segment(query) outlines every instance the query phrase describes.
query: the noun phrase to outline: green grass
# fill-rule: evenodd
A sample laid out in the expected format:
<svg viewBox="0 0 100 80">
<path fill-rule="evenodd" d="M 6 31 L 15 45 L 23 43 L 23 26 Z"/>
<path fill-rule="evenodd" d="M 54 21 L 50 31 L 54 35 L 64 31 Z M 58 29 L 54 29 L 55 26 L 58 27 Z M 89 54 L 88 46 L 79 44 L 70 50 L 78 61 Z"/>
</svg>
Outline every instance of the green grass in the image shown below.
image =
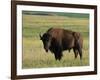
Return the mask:
<svg viewBox="0 0 100 80">
<path fill-rule="evenodd" d="M 53 16 L 47 15 L 45 16 L 41 15 L 37 15 L 23 14 L 22 21 L 23 19 L 23 53 L 22 64 L 22 68 L 35 68 L 52 67 L 67 67 L 71 66 L 70 67 L 74 66 L 85 66 L 89 65 L 89 37 L 88 39 L 89 35 L 88 35 L 89 33 L 89 21 L 88 17 L 86 18 L 82 18 L 82 17 L 80 18 L 76 16 L 72 17 L 68 16 L 69 17 L 65 16 L 57 15 Z M 79 55 L 77 59 L 74 59 L 74 54 L 72 49 L 70 53 L 68 51 L 64 51 L 63 54 L 62 60 L 60 61 L 56 61 L 53 54 L 49 51 L 47 54 L 43 48 L 43 46 L 42 42 L 39 37 L 40 32 L 42 34 L 51 27 L 55 27 L 67 29 L 74 31 L 80 32 L 82 34 L 84 42 L 83 47 L 83 63 L 82 65 L 80 64 L 80 60 Z"/>
</svg>

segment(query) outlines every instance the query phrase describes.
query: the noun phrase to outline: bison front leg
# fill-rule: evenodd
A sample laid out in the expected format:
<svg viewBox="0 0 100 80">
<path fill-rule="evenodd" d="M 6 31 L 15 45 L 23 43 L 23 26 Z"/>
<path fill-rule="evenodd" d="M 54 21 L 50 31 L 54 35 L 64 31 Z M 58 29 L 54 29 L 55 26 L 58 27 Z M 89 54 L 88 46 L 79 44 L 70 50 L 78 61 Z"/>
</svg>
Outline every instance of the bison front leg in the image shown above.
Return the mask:
<svg viewBox="0 0 100 80">
<path fill-rule="evenodd" d="M 63 55 L 61 54 L 63 53 L 55 53 L 55 59 L 60 61 Z"/>
<path fill-rule="evenodd" d="M 55 59 L 60 61 L 63 55 L 62 52 L 61 48 L 57 48 L 54 54 L 55 55 Z"/>
</svg>

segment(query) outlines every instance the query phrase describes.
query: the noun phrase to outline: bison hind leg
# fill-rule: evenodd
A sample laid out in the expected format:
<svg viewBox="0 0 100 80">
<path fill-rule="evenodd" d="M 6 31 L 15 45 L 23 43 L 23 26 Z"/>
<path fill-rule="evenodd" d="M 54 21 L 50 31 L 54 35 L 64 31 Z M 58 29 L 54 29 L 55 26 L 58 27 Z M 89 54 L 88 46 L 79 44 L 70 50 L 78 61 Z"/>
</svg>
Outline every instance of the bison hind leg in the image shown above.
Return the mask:
<svg viewBox="0 0 100 80">
<path fill-rule="evenodd" d="M 78 54 L 78 50 L 74 48 L 73 50 L 75 55 L 75 60 L 77 58 Z"/>
<path fill-rule="evenodd" d="M 80 56 L 80 60 L 82 60 L 82 50 L 79 46 L 78 51 Z"/>
<path fill-rule="evenodd" d="M 82 66 L 83 61 L 82 63 L 82 48 L 80 47 L 79 46 L 78 50 L 80 58 L 80 63 Z"/>
<path fill-rule="evenodd" d="M 80 59 L 80 63 L 81 67 L 83 63 L 82 60 L 82 53 L 81 53 L 76 49 L 72 49 L 74 50 L 75 58 L 76 59 L 78 55 L 79 52 Z"/>
</svg>

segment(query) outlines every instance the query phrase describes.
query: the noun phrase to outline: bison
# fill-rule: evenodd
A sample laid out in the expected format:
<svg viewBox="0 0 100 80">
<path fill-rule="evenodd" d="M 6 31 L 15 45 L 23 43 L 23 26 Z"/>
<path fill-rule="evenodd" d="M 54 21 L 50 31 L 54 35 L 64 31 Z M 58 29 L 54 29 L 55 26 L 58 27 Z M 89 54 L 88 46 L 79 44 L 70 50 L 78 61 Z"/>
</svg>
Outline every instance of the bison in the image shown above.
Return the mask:
<svg viewBox="0 0 100 80">
<path fill-rule="evenodd" d="M 55 59 L 60 61 L 61 60 L 63 55 L 62 52 L 65 50 L 69 50 L 69 53 L 71 49 L 73 49 L 75 57 L 76 59 L 78 54 L 79 54 L 81 61 L 82 59 L 82 52 L 83 40 L 81 34 L 78 32 L 76 32 L 69 30 L 58 28 L 51 28 L 49 29 L 42 35 L 40 33 L 40 40 L 42 40 L 45 51 L 48 52 L 49 49 L 54 55 L 55 57 Z"/>
</svg>

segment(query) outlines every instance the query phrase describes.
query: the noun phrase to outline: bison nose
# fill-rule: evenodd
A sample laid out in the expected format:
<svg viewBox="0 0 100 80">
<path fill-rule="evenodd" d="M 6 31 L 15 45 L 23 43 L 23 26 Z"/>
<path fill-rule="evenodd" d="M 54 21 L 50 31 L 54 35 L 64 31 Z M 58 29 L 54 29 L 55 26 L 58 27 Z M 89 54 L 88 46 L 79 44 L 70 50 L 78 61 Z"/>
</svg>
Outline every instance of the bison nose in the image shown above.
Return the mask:
<svg viewBox="0 0 100 80">
<path fill-rule="evenodd" d="M 44 46 L 45 51 L 48 52 L 48 47 L 46 46 Z"/>
<path fill-rule="evenodd" d="M 48 52 L 47 48 L 45 51 Z"/>
<path fill-rule="evenodd" d="M 44 48 L 47 53 L 48 51 L 48 49 L 46 48 Z"/>
</svg>

